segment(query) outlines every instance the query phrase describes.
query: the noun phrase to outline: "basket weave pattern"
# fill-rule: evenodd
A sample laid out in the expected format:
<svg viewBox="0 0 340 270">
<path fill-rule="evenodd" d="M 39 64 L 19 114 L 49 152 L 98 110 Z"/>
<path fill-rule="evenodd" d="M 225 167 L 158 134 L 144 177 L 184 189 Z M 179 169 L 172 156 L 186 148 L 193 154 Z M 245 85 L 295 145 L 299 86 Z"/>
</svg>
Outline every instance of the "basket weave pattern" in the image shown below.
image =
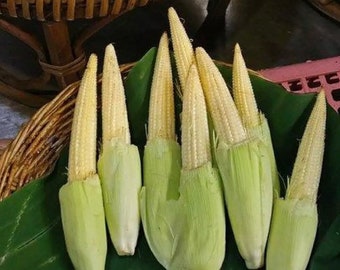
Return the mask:
<svg viewBox="0 0 340 270">
<path fill-rule="evenodd" d="M 0 14 L 5 14 L 14 17 L 21 17 L 27 19 L 35 19 L 41 21 L 59 21 L 64 19 L 69 20 L 73 20 L 79 18 L 92 19 L 90 18 L 103 17 L 109 15 L 118 15 L 139 6 L 143 6 L 152 1 L 148 0 L 0 0 Z"/>
<path fill-rule="evenodd" d="M 59 156 L 62 149 L 68 144 L 70 136 L 75 100 L 80 84 L 79 81 L 70 85 L 61 92 L 55 98 L 40 109 L 35 114 L 20 131 L 14 140 L 8 146 L 0 157 L 0 201 L 7 197 L 30 181 L 41 177 L 51 172 Z M 135 64 L 126 64 L 121 66 L 121 72 L 124 77 Z M 98 84 L 100 85 L 102 76 L 98 76 Z"/>
</svg>

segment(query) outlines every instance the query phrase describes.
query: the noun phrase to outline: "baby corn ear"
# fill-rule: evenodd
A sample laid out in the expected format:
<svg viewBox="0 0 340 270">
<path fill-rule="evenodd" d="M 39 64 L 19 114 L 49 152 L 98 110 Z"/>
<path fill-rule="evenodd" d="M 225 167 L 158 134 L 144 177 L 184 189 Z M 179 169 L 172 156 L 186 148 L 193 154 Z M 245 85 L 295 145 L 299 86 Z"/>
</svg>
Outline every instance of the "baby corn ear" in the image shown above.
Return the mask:
<svg viewBox="0 0 340 270">
<path fill-rule="evenodd" d="M 194 60 L 194 52 L 189 38 L 174 8 L 170 7 L 168 11 L 169 22 L 170 24 L 171 37 L 174 53 L 177 70 L 179 76 L 181 88 L 182 92 L 185 87 L 186 80 L 188 75 L 189 69 Z"/>
<path fill-rule="evenodd" d="M 286 270 L 306 269 L 311 253 L 316 234 L 318 220 L 316 200 L 320 178 L 323 159 L 326 118 L 326 106 L 325 95 L 322 90 L 318 96 L 312 112 L 308 121 L 298 152 L 290 182 L 288 186 L 285 199 L 276 199 L 274 206 L 273 217 L 270 234 L 266 261 L 267 269 Z"/>
<path fill-rule="evenodd" d="M 175 236 L 173 230 L 174 223 L 177 213 L 177 200 L 179 196 L 178 190 L 180 173 L 181 159 L 180 146 L 175 140 L 175 131 L 174 98 L 171 68 L 169 51 L 167 34 L 163 33 L 159 45 L 154 71 L 151 89 L 149 111 L 148 140 L 144 152 L 143 167 L 144 165 L 144 185 L 140 193 L 140 203 L 141 215 L 145 236 L 150 247 L 157 260 L 166 268 L 168 268 L 172 257 L 175 241 Z"/>
<path fill-rule="evenodd" d="M 192 65 L 189 72 L 183 98 L 182 139 L 182 152 L 183 162 L 180 183 L 180 197 L 178 201 L 177 223 L 173 228 L 175 239 L 174 252 L 169 269 L 220 269 L 224 258 L 225 250 L 225 221 L 223 197 L 219 179 L 217 171 L 212 167 L 211 161 L 207 117 L 206 109 L 202 87 L 201 87 L 196 66 Z"/>
<path fill-rule="evenodd" d="M 273 193 L 274 197 L 278 197 L 280 194 L 280 186 L 275 157 L 271 137 L 270 131 L 266 117 L 258 110 L 252 86 L 247 68 L 241 52 L 240 46 L 236 43 L 235 48 L 233 67 L 233 90 L 236 106 L 239 112 L 248 135 L 248 137 L 255 137 L 261 139 L 267 146 L 269 157 L 270 155 L 273 186 Z"/>
<path fill-rule="evenodd" d="M 78 95 L 76 102 L 72 126 L 69 158 L 68 183 L 61 187 L 59 195 L 62 222 L 67 250 L 75 269 L 86 269 L 91 270 L 100 269 L 104 269 L 107 250 L 105 220 L 102 193 L 99 179 L 96 173 L 96 130 L 97 126 L 96 107 L 96 84 L 97 58 L 95 55 L 91 55 L 81 83 Z"/>
<path fill-rule="evenodd" d="M 112 242 L 116 250 L 119 255 L 132 255 L 134 254 L 139 232 L 140 221 L 138 196 L 141 188 L 141 166 L 138 148 L 134 145 L 130 145 L 130 135 L 123 84 L 114 47 L 108 44 L 105 51 L 102 88 L 102 119 L 103 135 L 102 150 L 99 157 L 98 164 L 98 171 L 102 185 L 106 219 Z"/>
</svg>

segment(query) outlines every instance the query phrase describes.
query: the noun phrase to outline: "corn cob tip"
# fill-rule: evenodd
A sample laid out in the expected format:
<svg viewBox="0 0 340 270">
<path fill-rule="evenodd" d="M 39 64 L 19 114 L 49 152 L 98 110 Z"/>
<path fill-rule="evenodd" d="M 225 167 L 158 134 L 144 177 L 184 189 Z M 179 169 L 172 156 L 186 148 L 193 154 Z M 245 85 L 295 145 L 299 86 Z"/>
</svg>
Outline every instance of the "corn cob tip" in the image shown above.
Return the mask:
<svg viewBox="0 0 340 270">
<path fill-rule="evenodd" d="M 239 43 L 236 43 L 234 49 L 234 53 L 237 54 L 241 54 L 241 49 Z"/>
<path fill-rule="evenodd" d="M 177 13 L 173 7 L 169 7 L 168 11 L 168 15 L 170 16 L 174 16 L 172 15 L 175 14 L 177 15 Z"/>
<path fill-rule="evenodd" d="M 187 76 L 191 65 L 194 61 L 194 53 L 192 45 L 190 40 L 183 25 L 174 8 L 171 6 L 168 10 L 168 15 L 170 27 L 171 37 L 176 65 L 182 92 L 185 87 L 186 81 Z"/>
<path fill-rule="evenodd" d="M 163 32 L 160 39 L 159 46 L 159 48 L 161 43 L 166 43 L 164 42 L 168 43 L 168 36 L 167 32 Z"/>
<path fill-rule="evenodd" d="M 112 43 L 111 43 L 107 45 L 105 49 L 105 55 L 116 55 L 114 47 Z"/>
<path fill-rule="evenodd" d="M 98 59 L 97 55 L 92 53 L 89 58 L 87 65 L 87 67 L 85 68 L 97 71 L 97 65 Z"/>
<path fill-rule="evenodd" d="M 169 21 L 177 21 L 181 22 L 180 21 L 178 14 L 174 8 L 173 7 L 169 7 L 168 9 L 168 13 Z"/>
<path fill-rule="evenodd" d="M 326 100 L 324 91 L 322 90 L 318 95 L 313 109 L 307 123 L 298 151 L 293 170 L 292 175 L 287 191 L 286 197 L 292 199 L 297 199 L 301 200 L 306 199 L 314 203 L 316 202 L 319 184 L 321 175 L 323 159 L 326 122 Z"/>
<path fill-rule="evenodd" d="M 255 98 L 247 67 L 246 66 L 239 44 L 237 43 L 234 50 L 233 71 L 233 88 L 235 103 L 246 129 L 252 128 L 258 126 L 260 123 L 260 119 L 259 112 Z"/>
</svg>

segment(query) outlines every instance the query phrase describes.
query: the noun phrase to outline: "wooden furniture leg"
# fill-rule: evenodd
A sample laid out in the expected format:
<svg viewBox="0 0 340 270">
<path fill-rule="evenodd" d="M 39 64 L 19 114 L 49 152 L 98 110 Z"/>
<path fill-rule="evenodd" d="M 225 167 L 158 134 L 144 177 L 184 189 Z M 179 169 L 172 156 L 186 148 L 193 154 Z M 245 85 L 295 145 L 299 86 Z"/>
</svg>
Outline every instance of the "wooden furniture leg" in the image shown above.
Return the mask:
<svg viewBox="0 0 340 270">
<path fill-rule="evenodd" d="M 25 32 L 18 27 L 11 24 L 4 20 L 0 19 L 0 29 L 4 30 L 16 37 L 32 48 L 37 53 L 39 62 L 42 69 L 42 74 L 37 78 L 33 78 L 29 80 L 21 81 L 0 68 L 0 93 L 10 98 L 32 107 L 40 107 L 48 101 L 49 99 L 40 95 L 46 84 L 50 81 L 51 75 L 55 77 L 60 89 L 64 89 L 69 84 L 80 79 L 81 74 L 86 65 L 86 57 L 83 48 L 83 44 L 93 35 L 109 23 L 114 20 L 115 16 L 108 16 L 95 22 L 78 34 L 73 44 L 70 39 L 67 22 L 63 21 L 59 22 L 43 22 L 42 26 L 44 33 L 45 42 L 48 52 L 48 57 L 46 57 L 43 45 L 31 34 Z"/>
<path fill-rule="evenodd" d="M 0 66 L 0 94 L 1 94 L 9 98 L 31 107 L 40 107 L 49 101 L 49 98 L 41 96 L 36 93 L 49 81 L 51 76 L 47 73 L 43 71 L 38 77 L 26 80 L 22 80 L 11 74 L 2 68 Z M 42 44 L 31 34 L 26 32 L 21 28 L 10 23 L 3 19 L 0 19 L 0 30 L 7 32 L 21 41 L 30 47 L 37 54 L 39 61 L 45 61 L 45 53 Z M 35 91 L 27 92 L 31 89 L 35 89 Z"/>
<path fill-rule="evenodd" d="M 340 22 L 340 5 L 339 1 L 329 0 L 308 0 L 311 4 L 325 14 L 338 22 Z"/>
<path fill-rule="evenodd" d="M 45 52 L 43 46 L 35 36 L 25 31 L 18 26 L 12 24 L 3 19 L 0 19 L 0 29 L 10 34 L 30 47 L 37 55 L 39 61 L 46 61 Z M 40 75 L 36 78 L 25 80 L 21 80 L 17 78 L 12 74 L 6 73 L 0 66 L 0 79 L 13 86 L 20 89 L 40 89 L 40 87 L 50 80 L 50 74 L 43 71 Z"/>
<path fill-rule="evenodd" d="M 55 71 L 53 72 L 56 77 L 58 84 L 61 89 L 65 88 L 67 85 L 79 79 L 78 73 L 68 70 L 68 68 L 70 63 L 75 63 L 74 61 L 76 60 L 74 56 L 70 39 L 67 22 L 63 21 L 58 22 L 45 22 L 42 24 L 45 36 L 45 40 L 49 53 L 50 62 L 49 67 L 53 69 L 53 66 L 55 66 Z M 48 66 L 46 64 L 43 68 Z"/>
</svg>

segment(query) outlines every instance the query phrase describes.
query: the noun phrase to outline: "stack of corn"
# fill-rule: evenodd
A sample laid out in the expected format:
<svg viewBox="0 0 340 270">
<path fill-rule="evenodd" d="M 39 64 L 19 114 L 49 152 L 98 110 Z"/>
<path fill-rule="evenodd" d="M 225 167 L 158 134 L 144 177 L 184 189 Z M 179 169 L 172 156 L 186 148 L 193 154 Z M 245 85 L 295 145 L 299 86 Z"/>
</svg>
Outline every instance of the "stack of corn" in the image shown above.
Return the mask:
<svg viewBox="0 0 340 270">
<path fill-rule="evenodd" d="M 222 76 L 213 62 L 203 48 L 196 48 L 196 59 L 208 109 L 218 140 L 215 152 L 217 162 L 222 178 L 226 203 L 233 229 L 240 253 L 246 261 L 247 267 L 253 269 L 261 267 L 264 261 L 264 255 L 271 217 L 273 194 L 273 182 L 278 182 L 275 163 L 267 121 L 263 115 L 258 112 L 245 65 L 239 64 L 243 60 L 236 47 L 234 69 L 234 89 L 238 102 L 236 107 Z M 194 54 L 190 42 L 180 21 L 174 10 L 169 9 L 169 19 L 177 68 L 181 83 L 188 71 L 188 62 L 193 60 Z M 239 207 L 239 202 L 243 203 L 244 207 Z"/>
<path fill-rule="evenodd" d="M 113 244 L 119 255 L 133 255 L 137 243 L 140 215 L 147 241 L 157 260 L 167 269 L 199 269 L 216 270 L 221 268 L 225 254 L 225 219 L 223 195 L 238 248 L 248 269 L 256 269 L 263 266 L 268 235 L 267 269 L 306 269 L 316 233 L 317 221 L 316 199 L 323 155 L 326 112 L 324 92 L 320 93 L 302 139 L 285 199 L 280 199 L 280 188 L 268 123 L 264 115 L 258 110 L 251 83 L 239 46 L 235 46 L 233 69 L 233 98 L 217 67 L 202 47 L 194 50 L 174 9 L 169 8 L 170 29 L 183 100 L 181 146 L 176 142 L 173 81 L 167 33 L 163 34 L 160 40 L 151 88 L 147 139 L 143 160 L 143 188 L 141 181 L 141 168 L 138 148 L 130 143 L 130 135 L 122 80 L 113 46 L 109 44 L 105 54 L 102 93 L 103 139 L 98 165 L 99 177 L 96 173 L 96 77 L 97 61 L 95 55 L 91 56 L 80 87 L 75 109 L 71 138 L 68 183 L 60 189 L 61 211 L 67 249 L 76 269 L 105 269 L 106 247 L 105 216 Z M 212 121 L 217 141 L 211 148 L 209 135 L 208 116 Z M 214 154 L 218 168 L 211 162 Z"/>
<path fill-rule="evenodd" d="M 211 157 L 209 135 L 204 97 L 195 64 L 191 66 L 190 73 L 185 84 L 183 99 L 182 126 L 182 150 L 175 141 L 174 120 L 174 103 L 170 61 L 167 37 L 165 33 L 161 39 L 156 61 L 155 71 L 152 84 L 149 117 L 148 141 L 144 152 L 144 186 L 141 193 L 141 216 L 146 237 L 152 251 L 159 262 L 167 269 L 219 269 L 222 264 L 225 252 L 225 221 L 223 199 L 218 174 L 211 164 Z"/>
<path fill-rule="evenodd" d="M 213 122 L 218 141 L 214 150 L 219 170 L 222 177 L 225 198 L 231 224 L 239 251 L 249 269 L 256 269 L 263 266 L 268 235 L 270 228 L 273 203 L 279 201 L 280 191 L 280 186 L 268 123 L 264 115 L 258 109 L 247 70 L 238 43 L 235 47 L 235 51 L 233 67 L 233 87 L 235 104 L 221 75 L 213 62 L 203 48 L 196 48 L 196 58 L 193 58 L 193 49 L 183 27 L 174 10 L 169 9 L 169 18 L 176 64 L 181 84 L 188 71 L 188 62 L 196 60 L 210 116 Z M 314 195 L 310 195 L 310 205 L 314 210 L 314 218 L 316 213 L 315 198 L 320 177 L 323 153 L 323 141 L 325 129 L 325 103 L 322 99 L 322 92 L 315 106 L 316 113 L 312 113 L 311 118 L 321 123 L 318 128 L 308 132 L 308 125 L 305 136 L 308 143 L 301 145 L 303 157 L 297 158 L 297 164 L 305 164 L 304 160 L 308 155 L 310 160 L 306 168 L 294 169 L 293 175 L 299 174 L 300 180 L 292 181 L 298 193 L 304 193 L 309 190 Z M 304 269 L 308 261 L 315 236 L 315 225 L 311 220 L 308 228 L 304 234 L 299 228 L 300 235 L 305 235 L 311 230 L 305 245 L 291 247 L 287 245 L 283 251 L 287 255 L 280 257 L 280 251 L 275 249 L 276 259 L 271 260 L 272 255 L 270 251 L 266 261 L 275 261 L 268 265 L 269 269 L 277 269 L 278 263 L 277 258 L 283 258 L 279 262 L 282 269 Z M 274 239 L 278 242 L 274 246 L 280 248 L 279 240 L 283 235 L 276 231 Z M 299 224 L 291 224 L 288 228 L 297 228 Z M 276 217 L 276 205 L 274 211 L 274 222 Z M 294 173 L 302 169 L 303 173 Z M 290 234 L 287 229 L 284 235 Z M 303 182 L 307 184 L 295 184 Z M 291 186 L 286 192 L 290 192 Z M 272 230 L 276 227 L 274 223 Z M 292 259 L 296 264 L 291 263 Z M 321 143 L 316 143 L 317 139 Z M 305 179 L 310 179 L 307 183 Z"/>
</svg>

